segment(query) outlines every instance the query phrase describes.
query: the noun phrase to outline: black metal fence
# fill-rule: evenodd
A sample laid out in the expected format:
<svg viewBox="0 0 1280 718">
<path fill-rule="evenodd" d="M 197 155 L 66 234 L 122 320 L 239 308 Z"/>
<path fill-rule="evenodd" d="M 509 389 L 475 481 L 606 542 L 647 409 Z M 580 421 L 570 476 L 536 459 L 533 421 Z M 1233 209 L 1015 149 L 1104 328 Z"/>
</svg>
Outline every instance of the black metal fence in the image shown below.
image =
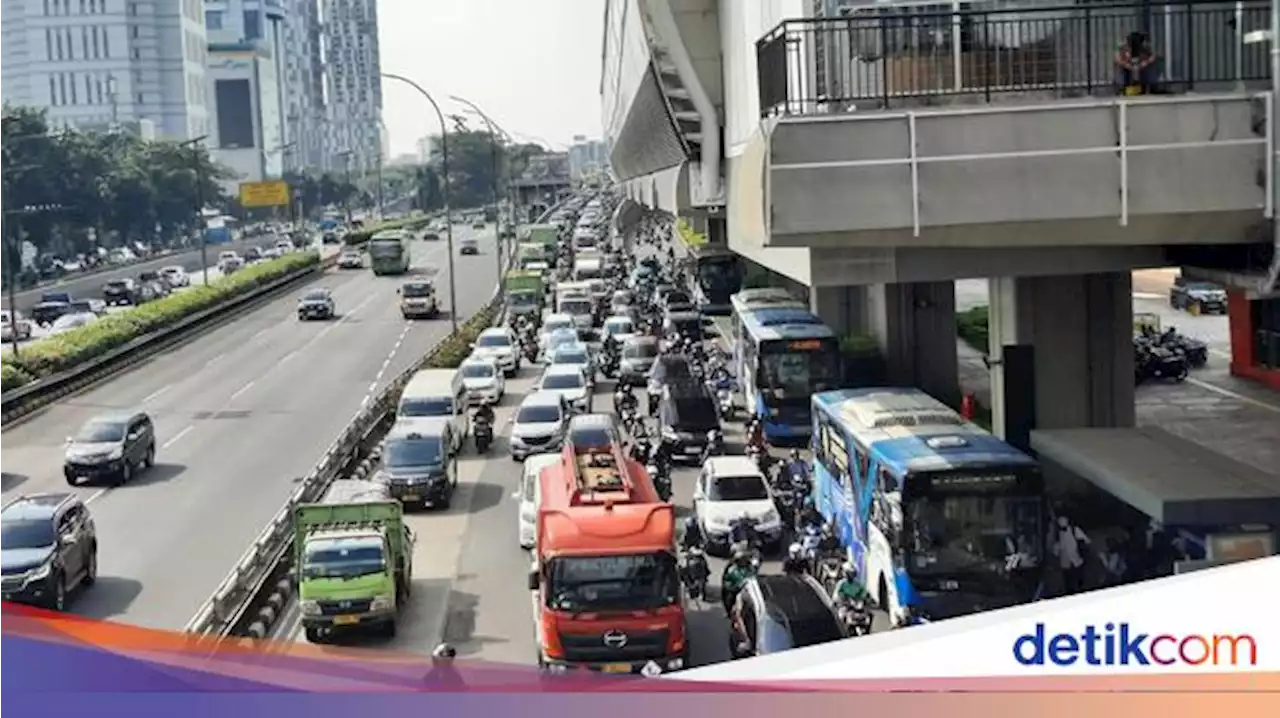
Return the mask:
<svg viewBox="0 0 1280 718">
<path fill-rule="evenodd" d="M 1113 94 L 1117 91 L 1115 57 L 1120 44 L 1132 31 L 1145 31 L 1159 60 L 1160 88 L 1169 92 L 1224 90 L 1245 82 L 1269 80 L 1269 42 L 1245 43 L 1247 33 L 1269 29 L 1269 0 L 1177 2 L 1080 2 L 1041 7 L 1022 2 L 1020 8 L 987 0 L 923 4 L 909 0 L 888 7 L 876 5 L 851 10 L 844 18 L 786 20 L 756 43 L 759 100 L 762 116 L 827 113 L 961 101 L 985 102 L 1007 93 L 1036 93 L 1065 97 Z"/>
</svg>

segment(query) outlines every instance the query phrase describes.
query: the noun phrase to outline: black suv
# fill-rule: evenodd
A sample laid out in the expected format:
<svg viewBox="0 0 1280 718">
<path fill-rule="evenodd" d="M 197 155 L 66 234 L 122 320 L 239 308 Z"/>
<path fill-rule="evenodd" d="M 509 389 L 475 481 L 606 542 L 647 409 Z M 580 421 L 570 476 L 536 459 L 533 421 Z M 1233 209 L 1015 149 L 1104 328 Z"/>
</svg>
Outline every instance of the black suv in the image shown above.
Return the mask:
<svg viewBox="0 0 1280 718">
<path fill-rule="evenodd" d="M 95 526 L 86 506 L 76 495 L 68 493 L 48 493 L 19 497 L 0 510 L 0 569 L 3 600 L 39 605 L 60 611 L 65 610 L 67 597 L 77 586 L 91 586 L 97 578 L 97 543 Z"/>
<path fill-rule="evenodd" d="M 808 575 L 762 575 L 748 581 L 740 592 L 731 611 L 729 645 L 731 655 L 735 658 L 764 655 L 839 640 L 845 637 L 831 600 L 817 581 Z"/>
<path fill-rule="evenodd" d="M 64 461 L 64 474 L 68 484 L 75 485 L 81 477 L 93 480 L 104 479 L 116 485 L 123 485 L 132 479 L 136 471 L 148 468 L 154 464 L 156 451 L 155 429 L 151 418 L 144 412 L 102 414 L 85 423 L 76 435 L 68 438 Z"/>
<path fill-rule="evenodd" d="M 658 407 L 658 417 L 662 440 L 674 448 L 673 455 L 677 457 L 682 454 L 699 460 L 708 441 L 708 432 L 721 430 L 717 401 L 697 379 L 685 379 L 668 384 Z"/>
</svg>

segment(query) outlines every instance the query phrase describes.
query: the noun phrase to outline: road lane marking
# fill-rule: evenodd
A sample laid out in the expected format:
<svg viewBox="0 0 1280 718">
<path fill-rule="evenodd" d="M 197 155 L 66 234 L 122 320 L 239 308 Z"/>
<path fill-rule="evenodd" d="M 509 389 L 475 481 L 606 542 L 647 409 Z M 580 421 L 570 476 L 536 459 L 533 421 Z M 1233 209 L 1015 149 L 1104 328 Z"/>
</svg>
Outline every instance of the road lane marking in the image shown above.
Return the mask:
<svg viewBox="0 0 1280 718">
<path fill-rule="evenodd" d="M 1197 379 L 1188 377 L 1187 382 L 1207 390 L 1251 405 L 1269 411 L 1280 414 L 1280 405 L 1271 404 Z"/>
<path fill-rule="evenodd" d="M 194 429 L 194 425 L 188 425 L 161 445 L 161 449 L 168 449 L 174 444 Z"/>
<path fill-rule="evenodd" d="M 225 357 L 225 353 L 221 353 L 209 359 L 206 363 L 206 366 L 217 362 Z"/>
<path fill-rule="evenodd" d="M 249 340 L 251 342 L 256 340 L 265 336 L 269 330 L 269 328 L 264 328 L 255 333 Z"/>
<path fill-rule="evenodd" d="M 251 380 L 235 392 L 230 396 L 230 401 L 234 401 L 238 397 L 246 392 L 256 384 L 256 380 Z"/>
<path fill-rule="evenodd" d="M 97 491 L 85 499 L 84 504 L 86 506 L 110 491 L 110 488 L 102 488 Z"/>
<path fill-rule="evenodd" d="M 291 350 L 278 361 L 276 365 L 282 364 L 291 360 L 297 355 L 297 350 Z"/>
<path fill-rule="evenodd" d="M 168 385 L 165 385 L 143 398 L 142 403 L 149 403 L 173 388 L 172 384 Z"/>
</svg>

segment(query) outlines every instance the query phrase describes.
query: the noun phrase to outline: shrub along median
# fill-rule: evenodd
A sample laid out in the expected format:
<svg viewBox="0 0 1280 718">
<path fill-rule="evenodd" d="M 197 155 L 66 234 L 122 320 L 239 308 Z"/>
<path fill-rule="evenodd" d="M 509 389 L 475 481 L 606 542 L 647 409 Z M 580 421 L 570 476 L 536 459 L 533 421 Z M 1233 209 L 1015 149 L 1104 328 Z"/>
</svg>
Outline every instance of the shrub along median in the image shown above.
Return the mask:
<svg viewBox="0 0 1280 718">
<path fill-rule="evenodd" d="M 24 346 L 19 356 L 5 355 L 0 366 L 0 381 L 5 392 L 30 382 L 70 369 L 83 362 L 96 358 L 141 336 L 172 326 L 186 318 L 230 300 L 247 294 L 288 274 L 320 264 L 320 255 L 312 250 L 288 255 L 252 265 L 231 275 L 214 280 L 208 285 L 198 285 L 186 290 L 133 308 L 126 312 L 106 316 L 92 323 L 65 333 L 37 340 Z"/>
<path fill-rule="evenodd" d="M 380 223 L 371 227 L 348 233 L 344 238 L 344 244 L 348 246 L 362 246 L 370 241 L 373 235 L 385 231 L 399 229 L 416 229 L 425 225 L 431 220 L 427 217 L 421 216 L 407 218 Z"/>
<path fill-rule="evenodd" d="M 472 352 L 472 346 L 476 341 L 480 333 L 492 325 L 498 309 L 492 306 L 482 311 L 460 326 L 457 333 L 449 336 L 434 353 L 426 368 L 457 368 Z"/>
</svg>

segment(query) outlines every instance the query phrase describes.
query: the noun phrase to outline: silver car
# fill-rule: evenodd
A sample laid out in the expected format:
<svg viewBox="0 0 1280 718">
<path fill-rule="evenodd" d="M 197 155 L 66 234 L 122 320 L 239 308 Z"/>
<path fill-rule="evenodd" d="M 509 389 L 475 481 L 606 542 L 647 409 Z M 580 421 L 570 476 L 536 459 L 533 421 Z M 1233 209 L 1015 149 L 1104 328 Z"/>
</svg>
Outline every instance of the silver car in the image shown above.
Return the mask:
<svg viewBox="0 0 1280 718">
<path fill-rule="evenodd" d="M 619 369 L 619 382 L 634 385 L 644 385 L 647 381 L 648 375 L 659 352 L 658 339 L 648 336 L 634 336 L 627 339 L 622 345 Z"/>
<path fill-rule="evenodd" d="M 516 412 L 512 427 L 510 445 L 513 460 L 520 461 L 534 454 L 558 450 L 562 445 L 565 427 L 572 412 L 561 395 L 553 392 L 535 392 L 524 399 Z"/>
</svg>

